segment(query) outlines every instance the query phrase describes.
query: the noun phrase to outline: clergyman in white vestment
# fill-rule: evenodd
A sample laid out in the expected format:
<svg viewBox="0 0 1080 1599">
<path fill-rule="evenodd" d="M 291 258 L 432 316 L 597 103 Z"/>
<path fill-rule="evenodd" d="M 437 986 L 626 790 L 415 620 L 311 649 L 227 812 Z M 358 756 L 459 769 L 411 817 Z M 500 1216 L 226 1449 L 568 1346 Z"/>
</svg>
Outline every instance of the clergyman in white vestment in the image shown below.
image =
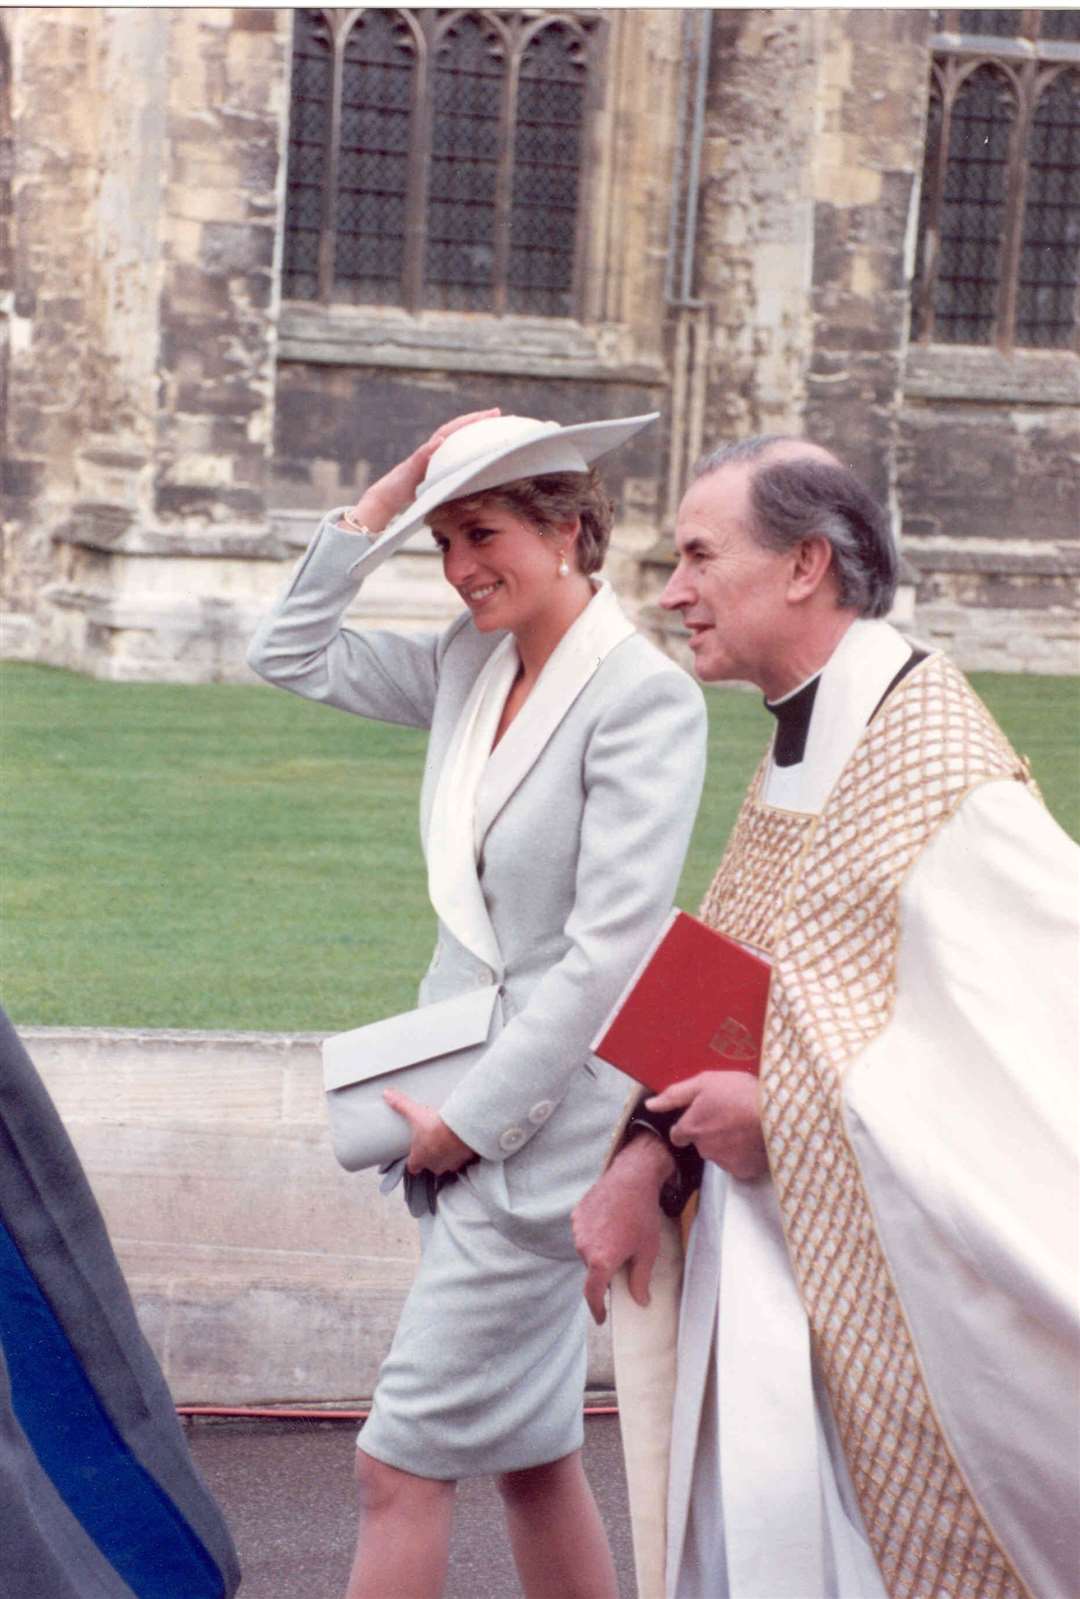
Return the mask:
<svg viewBox="0 0 1080 1599">
<path fill-rule="evenodd" d="M 1026 769 L 957 670 L 939 653 L 915 649 L 881 618 L 891 603 L 896 565 L 883 512 L 829 453 L 797 440 L 761 439 L 707 457 L 679 512 L 678 565 L 663 601 L 682 610 L 701 679 L 743 678 L 760 686 L 778 724 L 700 914 L 710 924 L 772 956 L 773 972 L 760 1075 L 706 1072 L 629 1111 L 626 1141 L 575 1217 L 594 1316 L 615 1270 L 611 1301 L 641 1599 L 1067 1598 L 1080 1573 L 1076 1113 L 1079 851 L 1047 813 Z M 674 1217 L 699 1181 L 698 1205 L 684 1260 Z"/>
</svg>

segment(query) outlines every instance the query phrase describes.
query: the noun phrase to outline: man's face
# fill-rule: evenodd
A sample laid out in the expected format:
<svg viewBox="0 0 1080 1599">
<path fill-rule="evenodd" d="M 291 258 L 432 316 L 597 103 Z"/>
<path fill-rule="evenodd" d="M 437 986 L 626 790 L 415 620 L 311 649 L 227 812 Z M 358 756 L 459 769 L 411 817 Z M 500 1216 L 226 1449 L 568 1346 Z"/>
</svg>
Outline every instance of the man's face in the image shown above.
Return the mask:
<svg viewBox="0 0 1080 1599">
<path fill-rule="evenodd" d="M 686 494 L 679 509 L 676 532 L 679 562 L 660 599 L 664 608 L 680 610 L 690 635 L 696 675 L 703 681 L 740 680 L 755 683 L 769 697 L 776 697 L 778 683 L 783 677 L 783 639 L 790 612 L 786 603 L 792 559 L 761 547 L 750 534 L 749 465 L 733 463 L 697 481 Z"/>
</svg>

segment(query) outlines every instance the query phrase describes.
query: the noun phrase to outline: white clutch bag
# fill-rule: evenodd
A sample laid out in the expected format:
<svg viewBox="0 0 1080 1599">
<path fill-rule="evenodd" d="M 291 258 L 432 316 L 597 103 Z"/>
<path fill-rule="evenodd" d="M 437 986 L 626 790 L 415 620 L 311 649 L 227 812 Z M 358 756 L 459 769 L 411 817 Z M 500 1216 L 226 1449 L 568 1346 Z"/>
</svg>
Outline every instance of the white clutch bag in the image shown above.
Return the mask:
<svg viewBox="0 0 1080 1599">
<path fill-rule="evenodd" d="M 396 1088 L 421 1102 L 439 1108 L 487 1044 L 499 989 L 492 985 L 331 1037 L 322 1044 L 323 1073 L 329 1122 L 337 1161 L 349 1171 L 393 1162 L 407 1153 L 412 1138 L 407 1122 L 384 1103 L 383 1089 Z"/>
</svg>

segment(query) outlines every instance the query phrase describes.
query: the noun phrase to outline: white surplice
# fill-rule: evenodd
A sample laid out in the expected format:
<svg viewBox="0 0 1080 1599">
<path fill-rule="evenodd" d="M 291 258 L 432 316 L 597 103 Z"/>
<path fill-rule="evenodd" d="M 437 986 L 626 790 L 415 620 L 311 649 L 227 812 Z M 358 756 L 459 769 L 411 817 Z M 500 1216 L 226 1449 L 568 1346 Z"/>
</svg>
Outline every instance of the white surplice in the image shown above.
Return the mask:
<svg viewBox="0 0 1080 1599">
<path fill-rule="evenodd" d="M 890 1020 L 844 1073 L 843 1108 L 846 1130 L 938 1423 L 968 1488 L 1017 1578 L 1033 1599 L 1067 1599 L 1080 1569 L 1076 1509 L 1080 1477 L 1077 1381 L 1076 973 L 1080 854 L 1023 784 L 990 781 L 973 789 L 918 855 L 900 888 L 896 999 Z M 669 1464 L 664 1592 L 672 1599 L 884 1599 L 889 1592 L 870 1547 L 797 1287 L 772 1180 L 739 1184 L 708 1163 L 684 1269 Z M 856 622 L 821 674 L 802 761 L 767 768 L 759 797 L 765 806 L 815 816 L 825 804 L 910 647 L 885 623 Z M 641 1599 L 659 1599 L 661 1581 L 653 1575 Z"/>
</svg>

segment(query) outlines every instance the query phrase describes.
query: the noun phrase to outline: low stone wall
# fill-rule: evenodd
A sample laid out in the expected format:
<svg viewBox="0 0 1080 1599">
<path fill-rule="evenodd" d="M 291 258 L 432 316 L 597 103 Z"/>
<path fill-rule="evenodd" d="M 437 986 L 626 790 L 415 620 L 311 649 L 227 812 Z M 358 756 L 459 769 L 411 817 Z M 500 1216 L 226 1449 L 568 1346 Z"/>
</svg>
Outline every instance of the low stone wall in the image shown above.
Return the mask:
<svg viewBox="0 0 1080 1599">
<path fill-rule="evenodd" d="M 58 1107 L 95 1190 L 147 1333 L 178 1403 L 351 1403 L 368 1398 L 418 1261 L 415 1227 L 398 1194 L 382 1197 L 374 1173 L 347 1174 L 336 1165 L 325 1129 L 318 1036 L 24 1027 L 19 1032 Z M 590 1348 L 589 1387 L 611 1387 L 610 1344 L 598 1328 Z"/>
</svg>

